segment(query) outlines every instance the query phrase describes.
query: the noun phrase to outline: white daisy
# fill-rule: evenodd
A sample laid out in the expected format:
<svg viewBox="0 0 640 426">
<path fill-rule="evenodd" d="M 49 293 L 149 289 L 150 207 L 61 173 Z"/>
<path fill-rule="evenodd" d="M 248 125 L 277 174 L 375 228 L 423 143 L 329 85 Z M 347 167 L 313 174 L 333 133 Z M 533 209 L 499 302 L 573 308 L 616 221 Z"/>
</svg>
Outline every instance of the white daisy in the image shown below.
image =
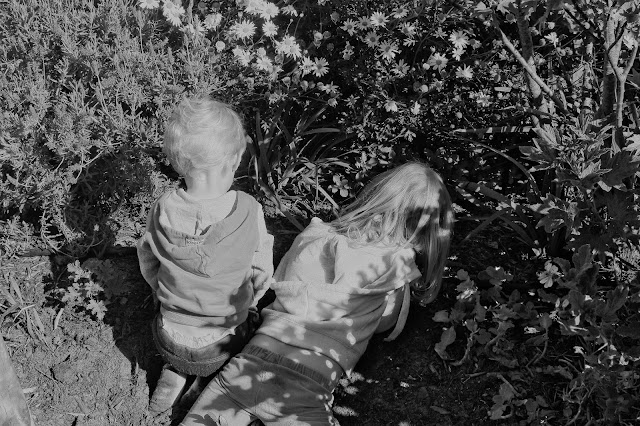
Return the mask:
<svg viewBox="0 0 640 426">
<path fill-rule="evenodd" d="M 139 0 L 138 5 L 140 8 L 145 9 L 154 9 L 158 7 L 159 5 L 159 0 Z"/>
<path fill-rule="evenodd" d="M 371 23 L 374 27 L 385 27 L 389 20 L 387 16 L 384 13 L 380 12 L 374 12 L 369 19 Z"/>
<path fill-rule="evenodd" d="M 315 62 L 315 69 L 313 72 L 316 77 L 321 77 L 326 74 L 328 73 L 329 69 L 327 60 L 324 58 L 316 58 L 314 62 Z"/>
<path fill-rule="evenodd" d="M 210 30 L 214 30 L 219 26 L 222 21 L 223 16 L 219 13 L 213 13 L 207 15 L 203 23 L 206 29 Z"/>
<path fill-rule="evenodd" d="M 175 26 L 181 26 L 181 16 L 186 12 L 182 6 L 177 5 L 171 1 L 165 0 L 163 4 L 163 14 L 170 23 Z"/>
<path fill-rule="evenodd" d="M 386 41 L 381 43 L 378 47 L 378 49 L 382 58 L 388 61 L 390 61 L 400 52 L 398 44 L 395 42 L 390 42 Z"/>
<path fill-rule="evenodd" d="M 240 22 L 236 22 L 231 26 L 230 31 L 232 35 L 239 39 L 245 39 L 253 37 L 256 31 L 256 27 L 254 23 L 249 20 L 245 19 Z"/>
<path fill-rule="evenodd" d="M 350 19 L 346 19 L 348 20 L 345 20 L 341 28 L 342 29 L 348 33 L 349 35 L 353 35 L 357 30 L 357 23 Z"/>
<path fill-rule="evenodd" d="M 276 51 L 277 53 L 293 57 L 294 58 L 299 58 L 302 54 L 300 47 L 293 36 L 288 35 L 288 36 L 283 37 L 282 41 L 276 41 L 275 43 Z"/>
<path fill-rule="evenodd" d="M 262 26 L 262 30 L 264 35 L 268 37 L 273 37 L 278 34 L 277 33 L 277 26 L 271 21 L 265 21 Z"/>
</svg>

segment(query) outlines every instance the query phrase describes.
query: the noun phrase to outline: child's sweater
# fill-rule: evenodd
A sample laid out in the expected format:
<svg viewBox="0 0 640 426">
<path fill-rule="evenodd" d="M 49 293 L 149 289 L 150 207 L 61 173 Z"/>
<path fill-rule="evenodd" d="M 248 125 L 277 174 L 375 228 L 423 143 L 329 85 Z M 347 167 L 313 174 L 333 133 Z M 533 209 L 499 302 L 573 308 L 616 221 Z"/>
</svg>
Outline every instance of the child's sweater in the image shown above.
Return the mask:
<svg viewBox="0 0 640 426">
<path fill-rule="evenodd" d="M 332 232 L 330 226 L 315 218 L 311 223 L 296 239 L 276 270 L 272 287 L 276 294 L 276 300 L 262 311 L 263 322 L 257 333 L 264 334 L 290 345 L 321 353 L 335 360 L 348 374 L 362 355 L 379 323 L 385 308 L 387 295 L 407 285 L 421 275 L 415 263 L 415 253 L 412 249 L 381 245 L 371 246 L 354 245 L 346 237 Z M 397 321 L 401 328 L 406 318 L 401 318 Z M 406 307 L 401 315 L 407 315 Z"/>
<path fill-rule="evenodd" d="M 261 207 L 252 197 L 242 191 L 233 191 L 215 200 L 196 200 L 182 190 L 167 192 L 157 200 L 149 213 L 146 232 L 138 243 L 138 253 L 142 275 L 156 293 L 164 319 L 174 323 L 198 327 L 219 327 L 229 329 L 244 322 L 248 314 L 248 308 L 256 303 L 267 290 L 273 270 L 272 257 L 273 237 L 267 233 Z M 219 211 L 222 204 L 222 217 L 215 218 L 216 207 Z"/>
</svg>

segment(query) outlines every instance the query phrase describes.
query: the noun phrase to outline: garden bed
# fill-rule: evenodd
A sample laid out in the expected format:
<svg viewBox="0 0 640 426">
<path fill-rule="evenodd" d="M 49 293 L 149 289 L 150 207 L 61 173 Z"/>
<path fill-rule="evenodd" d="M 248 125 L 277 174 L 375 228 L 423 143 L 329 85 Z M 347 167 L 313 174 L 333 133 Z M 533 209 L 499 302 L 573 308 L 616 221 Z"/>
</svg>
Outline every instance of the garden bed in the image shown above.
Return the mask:
<svg viewBox="0 0 640 426">
<path fill-rule="evenodd" d="M 74 312 L 50 296 L 64 285 L 68 272 L 63 258 L 53 257 L 18 258 L 6 263 L 2 290 L 10 292 L 11 280 L 22 288 L 24 314 L 7 317 L 1 329 L 36 424 L 40 426 L 93 425 L 175 425 L 185 415 L 184 407 L 178 407 L 171 413 L 154 418 L 147 410 L 150 391 L 155 387 L 162 363 L 152 341 L 150 327 L 153 311 L 149 301 L 150 291 L 140 274 L 135 255 L 109 259 L 113 275 L 120 278 L 104 291 L 111 294 L 112 303 L 108 304 L 102 321 L 85 312 Z M 439 301 L 426 307 L 413 306 L 405 330 L 395 342 L 383 342 L 383 336 L 375 336 L 351 377 L 343 379 L 335 393 L 334 410 L 342 425 L 478 425 L 485 423 L 492 398 L 501 383 L 499 377 L 471 363 L 452 369 L 433 351 L 443 327 L 432 320 L 434 313 L 448 303 L 444 295 Z M 268 224 L 275 237 L 276 262 L 288 247 L 296 232 L 283 228 L 283 221 Z M 497 240 L 473 243 L 474 248 L 466 248 L 464 262 L 482 262 L 481 256 L 495 256 Z M 456 353 L 465 350 L 454 346 L 450 351 Z"/>
</svg>

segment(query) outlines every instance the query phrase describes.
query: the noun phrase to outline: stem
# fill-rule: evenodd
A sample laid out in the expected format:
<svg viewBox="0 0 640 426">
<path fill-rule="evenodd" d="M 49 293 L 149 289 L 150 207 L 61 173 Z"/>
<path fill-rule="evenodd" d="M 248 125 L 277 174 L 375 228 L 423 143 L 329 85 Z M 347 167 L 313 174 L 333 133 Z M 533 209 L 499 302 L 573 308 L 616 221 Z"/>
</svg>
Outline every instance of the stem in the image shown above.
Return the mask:
<svg viewBox="0 0 640 426">
<path fill-rule="evenodd" d="M 529 64 L 510 41 L 501 29 L 499 29 L 502 40 L 505 44 L 505 45 L 516 58 L 524 68 L 532 79 L 537 83 L 540 87 L 554 102 L 559 109 L 563 112 L 567 112 L 566 108 L 563 104 L 561 100 L 554 94 L 552 89 L 542 81 L 542 80 L 537 74 L 534 67 Z"/>
</svg>

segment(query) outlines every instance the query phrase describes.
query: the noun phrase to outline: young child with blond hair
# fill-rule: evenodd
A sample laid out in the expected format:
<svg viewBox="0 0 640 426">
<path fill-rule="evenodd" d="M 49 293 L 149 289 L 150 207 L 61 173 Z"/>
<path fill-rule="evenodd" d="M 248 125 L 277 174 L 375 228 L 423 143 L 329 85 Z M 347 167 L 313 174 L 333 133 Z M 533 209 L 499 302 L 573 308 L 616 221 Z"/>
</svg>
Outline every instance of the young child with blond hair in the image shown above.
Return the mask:
<svg viewBox="0 0 640 426">
<path fill-rule="evenodd" d="M 431 168 L 419 163 L 408 163 L 380 175 L 364 188 L 355 201 L 333 222 L 325 223 L 316 218 L 295 240 L 277 268 L 272 286 L 276 296 L 275 301 L 262 310 L 263 322 L 247 346 L 229 362 L 204 390 L 182 422 L 183 426 L 208 425 L 242 426 L 258 419 L 266 425 L 338 425 L 331 409 L 333 391 L 342 375 L 350 373 L 364 352 L 373 334 L 393 329 L 386 340 L 396 338 L 404 327 L 408 314 L 411 291 L 424 302 L 432 302 L 440 288 L 453 226 L 453 214 L 449 195 L 442 180 Z M 422 274 L 416 264 L 416 255 L 422 258 Z"/>
<path fill-rule="evenodd" d="M 273 267 L 272 253 L 273 237 L 267 233 L 262 207 L 254 198 L 243 192 L 230 189 L 248 140 L 239 115 L 229 106 L 206 96 L 186 99 L 179 104 L 166 124 L 163 149 L 172 166 L 184 179 L 184 187 L 164 193 L 150 208 L 145 232 L 137 245 L 140 268 L 143 276 L 151 287 L 160 310 L 151 325 L 156 346 L 166 363 L 150 401 L 150 410 L 153 414 L 169 410 L 186 390 L 188 376 L 196 376 L 194 389 L 201 377 L 211 376 L 229 359 L 241 350 L 251 337 L 257 325 L 257 303 L 267 290 L 272 279 Z"/>
</svg>

